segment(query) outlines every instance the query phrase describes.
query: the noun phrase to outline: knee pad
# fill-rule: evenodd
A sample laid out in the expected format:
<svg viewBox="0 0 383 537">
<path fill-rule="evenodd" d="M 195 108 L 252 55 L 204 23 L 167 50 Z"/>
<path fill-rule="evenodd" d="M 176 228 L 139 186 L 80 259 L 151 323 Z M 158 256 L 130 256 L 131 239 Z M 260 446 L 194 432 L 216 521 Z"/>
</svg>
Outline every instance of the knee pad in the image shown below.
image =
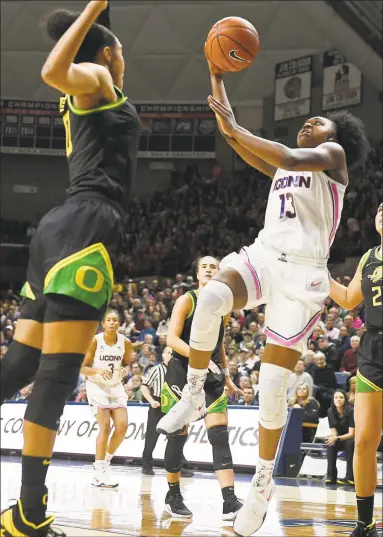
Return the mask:
<svg viewBox="0 0 383 537">
<path fill-rule="evenodd" d="M 284 427 L 287 420 L 287 397 L 288 381 L 291 374 L 291 370 L 272 364 L 266 363 L 261 365 L 260 371 L 259 388 L 259 422 L 265 429 L 276 430 Z"/>
<path fill-rule="evenodd" d="M 213 452 L 213 465 L 214 471 L 218 471 L 222 470 L 233 469 L 233 463 L 231 451 L 229 443 L 229 435 L 228 431 L 227 426 L 223 425 L 219 425 L 210 428 L 207 432 L 209 440 L 212 446 Z"/>
<path fill-rule="evenodd" d="M 0 362 L 1 383 L 0 396 L 2 405 L 5 400 L 10 398 L 18 392 L 22 388 L 34 381 L 39 365 L 41 350 L 24 344 L 17 341 L 13 340 L 5 356 Z"/>
<path fill-rule="evenodd" d="M 33 388 L 25 414 L 25 419 L 43 427 L 53 430 L 57 430 L 64 407 L 67 400 L 77 385 L 79 373 L 84 356 L 83 354 L 67 353 L 61 353 L 59 354 L 46 354 L 41 356 L 41 361 Z"/>
<path fill-rule="evenodd" d="M 165 468 L 168 473 L 177 473 L 181 471 L 181 465 L 183 458 L 183 449 L 187 439 L 187 435 L 178 435 L 176 436 L 168 436 L 167 444 L 165 452 Z"/>
<path fill-rule="evenodd" d="M 190 338 L 190 344 L 194 349 L 202 351 L 212 351 L 215 347 L 218 340 L 222 317 L 228 314 L 232 309 L 234 297 L 230 287 L 223 283 L 217 280 L 212 280 L 200 292 L 192 324 Z"/>
</svg>

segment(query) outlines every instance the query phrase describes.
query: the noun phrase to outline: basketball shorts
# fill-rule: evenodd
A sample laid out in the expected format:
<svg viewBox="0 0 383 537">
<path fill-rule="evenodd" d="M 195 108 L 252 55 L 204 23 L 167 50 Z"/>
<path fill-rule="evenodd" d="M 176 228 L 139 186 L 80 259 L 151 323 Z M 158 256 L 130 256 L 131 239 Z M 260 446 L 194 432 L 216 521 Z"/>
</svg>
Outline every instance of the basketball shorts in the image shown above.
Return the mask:
<svg viewBox="0 0 383 537">
<path fill-rule="evenodd" d="M 86 389 L 89 406 L 94 416 L 96 416 L 99 408 L 113 410 L 119 408 L 127 408 L 127 397 L 124 388 L 122 384 L 118 384 L 114 386 L 108 386 L 89 381 L 86 381 Z"/>
<path fill-rule="evenodd" d="M 358 351 L 358 368 L 356 389 L 357 393 L 382 392 L 383 388 L 383 346 L 382 342 L 383 338 L 383 331 L 369 329 L 363 334 Z"/>
<path fill-rule="evenodd" d="M 187 365 L 182 363 L 178 358 L 172 358 L 168 365 L 164 384 L 161 393 L 161 409 L 163 413 L 167 414 L 174 405 L 180 400 L 183 389 L 187 382 Z M 225 386 L 225 376 L 223 372 L 220 374 L 215 374 L 209 371 L 207 377 L 204 387 L 206 398 L 207 413 L 224 413 L 227 409 L 227 398 L 224 390 Z"/>
<path fill-rule="evenodd" d="M 293 349 L 302 352 L 306 349 L 308 339 L 320 318 L 324 301 L 329 296 L 330 284 L 327 266 L 327 260 L 321 260 L 292 255 L 265 246 L 259 238 L 251 246 L 242 248 L 241 253 L 231 253 L 221 261 L 220 268 L 232 268 L 240 273 L 246 285 L 248 296 L 248 302 L 244 309 L 251 309 L 262 304 L 266 304 L 265 331 L 269 343 Z"/>
<path fill-rule="evenodd" d="M 44 321 L 45 297 L 55 295 L 55 305 L 61 313 L 74 319 L 101 320 L 112 295 L 114 268 L 116 264 L 123 238 L 124 225 L 123 216 L 115 207 L 99 198 L 90 196 L 84 197 L 79 195 L 71 198 L 63 205 L 52 210 L 41 220 L 30 247 L 30 254 L 27 272 L 27 281 L 21 292 L 23 296 L 32 300 L 26 307 L 34 311 L 31 318 L 40 322 Z"/>
</svg>

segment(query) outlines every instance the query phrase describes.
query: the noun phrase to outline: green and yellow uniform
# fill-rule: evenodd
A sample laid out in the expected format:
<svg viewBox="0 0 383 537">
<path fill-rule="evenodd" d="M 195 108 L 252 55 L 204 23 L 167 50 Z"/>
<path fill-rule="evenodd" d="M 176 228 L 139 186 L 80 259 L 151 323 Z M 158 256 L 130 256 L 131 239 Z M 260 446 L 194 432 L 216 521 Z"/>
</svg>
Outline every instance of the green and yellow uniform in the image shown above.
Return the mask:
<svg viewBox="0 0 383 537">
<path fill-rule="evenodd" d="M 66 152 L 69 169 L 69 185 L 66 202 L 48 213 L 42 220 L 32 241 L 26 283 L 23 288 L 22 295 L 34 301 L 42 295 L 60 295 L 74 299 L 80 303 L 97 311 L 99 317 L 105 309 L 112 294 L 114 269 L 119 255 L 123 238 L 125 214 L 135 176 L 140 127 L 139 117 L 135 109 L 119 89 L 115 88 L 118 98 L 116 102 L 103 105 L 91 110 L 77 109 L 72 97 L 68 95 L 60 99 L 60 109 L 66 133 Z M 62 299 L 64 309 L 66 299 Z"/>
<path fill-rule="evenodd" d="M 173 351 L 173 356 L 168 365 L 164 383 L 161 395 L 161 406 L 162 412 L 167 413 L 179 400 L 182 394 L 182 391 L 187 382 L 187 370 L 189 361 L 187 357 L 183 356 L 175 351 Z M 206 396 L 206 401 L 207 413 L 221 413 L 226 411 L 227 407 L 227 398 L 224 391 L 225 385 L 225 376 L 222 371 L 220 350 L 224 335 L 224 322 L 222 318 L 218 342 L 212 354 L 212 360 L 220 369 L 220 374 L 209 371 L 207 377 L 204 388 Z M 192 290 L 187 293 L 191 300 L 191 309 L 184 323 L 183 329 L 180 337 L 185 343 L 189 344 L 191 328 L 194 314 L 197 303 L 199 291 Z"/>
<path fill-rule="evenodd" d="M 382 263 L 382 250 L 380 246 L 368 251 L 362 258 L 359 266 L 362 276 L 361 286 L 366 314 L 366 326 L 367 330 L 363 335 L 358 352 L 357 392 L 382 392 L 383 384 L 383 350 L 382 346 L 383 332 L 382 283 L 383 270 Z"/>
</svg>

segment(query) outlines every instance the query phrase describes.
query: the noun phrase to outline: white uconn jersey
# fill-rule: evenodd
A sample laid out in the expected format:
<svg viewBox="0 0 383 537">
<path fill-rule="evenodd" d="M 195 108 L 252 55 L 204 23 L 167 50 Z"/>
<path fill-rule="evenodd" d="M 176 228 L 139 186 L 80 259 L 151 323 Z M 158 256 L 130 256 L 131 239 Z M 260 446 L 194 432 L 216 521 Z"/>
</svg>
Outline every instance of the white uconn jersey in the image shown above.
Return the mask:
<svg viewBox="0 0 383 537">
<path fill-rule="evenodd" d="M 269 195 L 264 228 L 259 235 L 260 240 L 266 245 L 289 254 L 317 259 L 326 259 L 329 255 L 329 250 L 334 240 L 341 216 L 346 186 L 336 182 L 323 172 L 289 171 L 278 169 L 274 177 Z"/>
<path fill-rule="evenodd" d="M 88 378 L 89 381 L 110 386 L 118 384 L 121 382 L 120 372 L 121 366 L 125 351 L 125 338 L 123 334 L 117 333 L 117 341 L 115 345 L 111 346 L 107 345 L 104 339 L 104 334 L 102 333 L 95 336 L 97 342 L 97 346 L 93 363 L 94 368 L 109 370 L 113 375 L 110 380 L 103 379 L 100 375 L 95 375 Z"/>
</svg>

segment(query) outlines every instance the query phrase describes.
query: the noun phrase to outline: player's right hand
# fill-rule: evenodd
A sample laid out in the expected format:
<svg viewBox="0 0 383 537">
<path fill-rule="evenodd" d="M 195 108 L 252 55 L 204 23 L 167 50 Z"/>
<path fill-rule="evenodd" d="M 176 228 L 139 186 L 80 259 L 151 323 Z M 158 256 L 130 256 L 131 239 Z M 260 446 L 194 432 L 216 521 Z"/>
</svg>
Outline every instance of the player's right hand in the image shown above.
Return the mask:
<svg viewBox="0 0 383 537">
<path fill-rule="evenodd" d="M 103 379 L 108 380 L 112 379 L 112 375 L 113 376 L 110 370 L 106 369 L 99 369 L 98 373 Z"/>
<path fill-rule="evenodd" d="M 154 400 L 151 404 L 150 402 L 150 405 L 153 409 L 161 407 L 161 404 L 157 401 Z"/>
<path fill-rule="evenodd" d="M 88 5 L 93 8 L 100 12 L 100 13 L 106 9 L 108 5 L 108 0 L 91 0 Z"/>
<path fill-rule="evenodd" d="M 213 75 L 218 76 L 223 75 L 223 71 L 221 70 L 211 62 L 207 55 L 206 50 L 207 50 L 206 47 L 207 43 L 205 41 L 204 50 L 205 56 L 208 64 L 209 70 L 212 76 Z"/>
</svg>

